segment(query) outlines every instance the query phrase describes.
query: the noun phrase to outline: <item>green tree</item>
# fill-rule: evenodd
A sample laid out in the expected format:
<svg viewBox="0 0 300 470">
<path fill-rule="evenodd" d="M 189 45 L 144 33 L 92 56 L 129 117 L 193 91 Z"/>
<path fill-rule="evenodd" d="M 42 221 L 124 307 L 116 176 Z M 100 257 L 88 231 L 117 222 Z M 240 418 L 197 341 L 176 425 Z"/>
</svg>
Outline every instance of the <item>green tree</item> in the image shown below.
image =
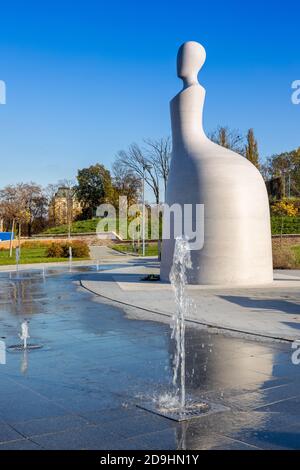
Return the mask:
<svg viewBox="0 0 300 470">
<path fill-rule="evenodd" d="M 110 172 L 101 164 L 97 164 L 89 167 L 78 170 L 77 179 L 78 183 L 76 187 L 76 195 L 83 207 L 83 215 L 92 218 L 96 209 L 99 205 L 110 201 L 113 193 L 111 177 Z"/>
<path fill-rule="evenodd" d="M 257 140 L 255 138 L 253 129 L 249 129 L 249 130 L 247 134 L 247 143 L 245 147 L 245 157 L 258 169 L 260 169 L 259 155 L 258 148 Z"/>
</svg>

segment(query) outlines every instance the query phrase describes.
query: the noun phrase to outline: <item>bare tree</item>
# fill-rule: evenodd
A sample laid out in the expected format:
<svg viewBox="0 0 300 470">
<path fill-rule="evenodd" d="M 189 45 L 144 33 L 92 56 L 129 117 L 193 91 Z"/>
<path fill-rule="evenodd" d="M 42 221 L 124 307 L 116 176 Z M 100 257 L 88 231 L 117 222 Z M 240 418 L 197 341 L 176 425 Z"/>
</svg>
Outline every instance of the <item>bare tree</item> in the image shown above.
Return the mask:
<svg viewBox="0 0 300 470">
<path fill-rule="evenodd" d="M 113 171 L 113 178 L 114 198 L 114 202 L 117 206 L 119 202 L 118 200 L 119 196 L 126 196 L 128 204 L 131 205 L 137 203 L 139 195 L 141 191 L 142 186 L 140 177 L 135 174 L 132 170 L 119 165 L 115 162 L 112 169 Z"/>
<path fill-rule="evenodd" d="M 154 166 L 146 151 L 134 143 L 129 146 L 127 151 L 123 150 L 119 151 L 116 157 L 115 164 L 121 167 L 129 169 L 134 173 L 139 176 L 140 179 L 145 181 L 148 185 L 153 191 L 155 198 L 157 204 L 159 204 L 160 196 L 160 192 L 159 181 L 160 177 L 159 170 L 155 164 Z"/>
<path fill-rule="evenodd" d="M 244 156 L 245 141 L 244 137 L 240 132 L 240 131 L 235 129 L 231 129 L 227 126 L 218 126 L 217 129 L 209 133 L 208 136 L 212 141 L 222 146 L 240 154 Z"/>
<path fill-rule="evenodd" d="M 171 140 L 169 136 L 165 138 L 161 138 L 157 140 L 151 139 L 146 139 L 145 143 L 147 147 L 146 152 L 148 159 L 151 162 L 152 166 L 157 168 L 158 173 L 160 177 L 163 181 L 164 186 L 164 190 L 166 193 L 167 182 L 170 168 L 171 150 Z"/>
</svg>

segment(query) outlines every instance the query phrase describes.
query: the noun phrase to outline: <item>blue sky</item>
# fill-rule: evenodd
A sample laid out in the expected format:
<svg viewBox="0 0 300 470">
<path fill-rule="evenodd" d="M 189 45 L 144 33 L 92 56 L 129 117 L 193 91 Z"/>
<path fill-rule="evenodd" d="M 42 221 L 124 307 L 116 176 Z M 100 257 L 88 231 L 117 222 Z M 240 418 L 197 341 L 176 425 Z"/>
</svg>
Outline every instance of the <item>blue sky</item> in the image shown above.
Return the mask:
<svg viewBox="0 0 300 470">
<path fill-rule="evenodd" d="M 300 107 L 291 104 L 291 82 L 300 78 L 299 19 L 300 6 L 290 0 L 270 3 L 254 0 L 250 2 L 226 1 L 188 1 L 102 1 L 13 1 L 0 3 L 0 79 L 7 83 L 7 105 L 0 105 L 0 185 L 32 180 L 45 185 L 63 178 L 74 178 L 78 168 L 101 162 L 110 167 L 116 152 L 134 141 L 141 143 L 143 138 L 164 136 L 170 134 L 169 101 L 182 86 L 176 75 L 176 53 L 181 43 L 187 40 L 197 40 L 206 47 L 207 59 L 199 77 L 207 92 L 204 114 L 204 124 L 207 132 L 220 124 L 244 130 L 254 127 L 262 157 L 300 146 Z"/>
</svg>

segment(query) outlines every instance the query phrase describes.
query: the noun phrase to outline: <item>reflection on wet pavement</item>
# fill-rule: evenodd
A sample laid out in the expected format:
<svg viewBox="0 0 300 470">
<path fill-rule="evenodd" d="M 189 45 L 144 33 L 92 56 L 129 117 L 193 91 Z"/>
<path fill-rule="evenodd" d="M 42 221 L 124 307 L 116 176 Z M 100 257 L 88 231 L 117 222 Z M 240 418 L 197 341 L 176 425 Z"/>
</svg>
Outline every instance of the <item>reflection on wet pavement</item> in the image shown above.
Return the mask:
<svg viewBox="0 0 300 470">
<path fill-rule="evenodd" d="M 227 411 L 179 424 L 139 409 L 135 406 L 139 401 L 153 397 L 170 389 L 172 377 L 172 356 L 174 349 L 168 325 L 128 319 L 120 309 L 79 288 L 79 280 L 82 274 L 97 278 L 96 268 L 81 268 L 71 273 L 56 269 L 49 269 L 45 280 L 38 271 L 21 272 L 18 280 L 8 273 L 0 273 L 0 336 L 8 346 L 16 343 L 21 322 L 26 318 L 30 321 L 30 331 L 33 342 L 43 344 L 43 349 L 24 353 L 7 351 L 6 364 L 0 365 L 0 449 L 209 449 L 300 448 L 300 367 L 291 363 L 291 344 L 273 343 L 262 343 L 218 335 L 194 328 L 186 328 L 187 391 L 190 395 L 226 405 Z"/>
</svg>

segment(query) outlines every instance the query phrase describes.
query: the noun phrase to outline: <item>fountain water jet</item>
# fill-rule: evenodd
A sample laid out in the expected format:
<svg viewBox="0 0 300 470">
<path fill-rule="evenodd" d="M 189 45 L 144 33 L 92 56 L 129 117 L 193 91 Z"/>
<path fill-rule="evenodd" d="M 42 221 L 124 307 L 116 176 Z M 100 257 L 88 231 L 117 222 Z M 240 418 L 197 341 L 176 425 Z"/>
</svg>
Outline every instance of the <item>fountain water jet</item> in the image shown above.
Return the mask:
<svg viewBox="0 0 300 470">
<path fill-rule="evenodd" d="M 187 276 L 187 269 L 192 268 L 190 250 L 188 240 L 183 237 L 178 237 L 176 240 L 173 261 L 173 263 L 170 274 L 170 280 L 174 291 L 176 308 L 172 320 L 172 339 L 176 341 L 176 346 L 174 358 L 173 381 L 173 384 L 176 388 L 176 396 L 178 396 L 179 404 L 180 408 L 183 410 L 186 404 L 185 381 L 185 319 L 189 306 L 189 300 L 186 294 Z"/>
<path fill-rule="evenodd" d="M 176 240 L 172 267 L 170 273 L 170 280 L 174 291 L 176 308 L 172 320 L 172 331 L 171 338 L 175 340 L 175 351 L 173 359 L 173 385 L 175 388 L 175 393 L 166 392 L 155 398 L 152 402 L 138 405 L 140 408 L 176 421 L 185 421 L 196 418 L 201 416 L 227 410 L 223 405 L 204 402 L 192 397 L 186 398 L 186 389 L 185 376 L 186 370 L 185 363 L 186 359 L 185 348 L 185 320 L 193 304 L 186 291 L 188 275 L 188 269 L 192 269 L 189 242 L 185 237 L 178 237 Z"/>
<path fill-rule="evenodd" d="M 18 352 L 22 351 L 26 352 L 29 350 L 41 349 L 43 347 L 42 345 L 34 344 L 29 344 L 28 341 L 29 337 L 30 339 L 29 330 L 29 322 L 28 320 L 24 320 L 21 325 L 21 333 L 17 334 L 23 343 L 21 344 L 9 346 L 8 349 L 10 351 L 14 351 Z"/>
<path fill-rule="evenodd" d="M 20 254 L 20 249 L 21 248 L 17 247 L 15 252 L 16 264 L 16 276 L 18 279 L 19 275 L 19 270 Z"/>
<path fill-rule="evenodd" d="M 69 246 L 69 270 L 71 273 L 72 267 L 72 261 L 73 257 L 72 252 L 72 248 L 73 247 Z"/>
<path fill-rule="evenodd" d="M 27 340 L 30 338 L 29 331 L 28 321 L 26 320 L 24 320 L 21 325 L 21 334 L 19 334 L 20 339 L 23 341 L 23 349 L 26 350 L 27 348 Z"/>
</svg>

